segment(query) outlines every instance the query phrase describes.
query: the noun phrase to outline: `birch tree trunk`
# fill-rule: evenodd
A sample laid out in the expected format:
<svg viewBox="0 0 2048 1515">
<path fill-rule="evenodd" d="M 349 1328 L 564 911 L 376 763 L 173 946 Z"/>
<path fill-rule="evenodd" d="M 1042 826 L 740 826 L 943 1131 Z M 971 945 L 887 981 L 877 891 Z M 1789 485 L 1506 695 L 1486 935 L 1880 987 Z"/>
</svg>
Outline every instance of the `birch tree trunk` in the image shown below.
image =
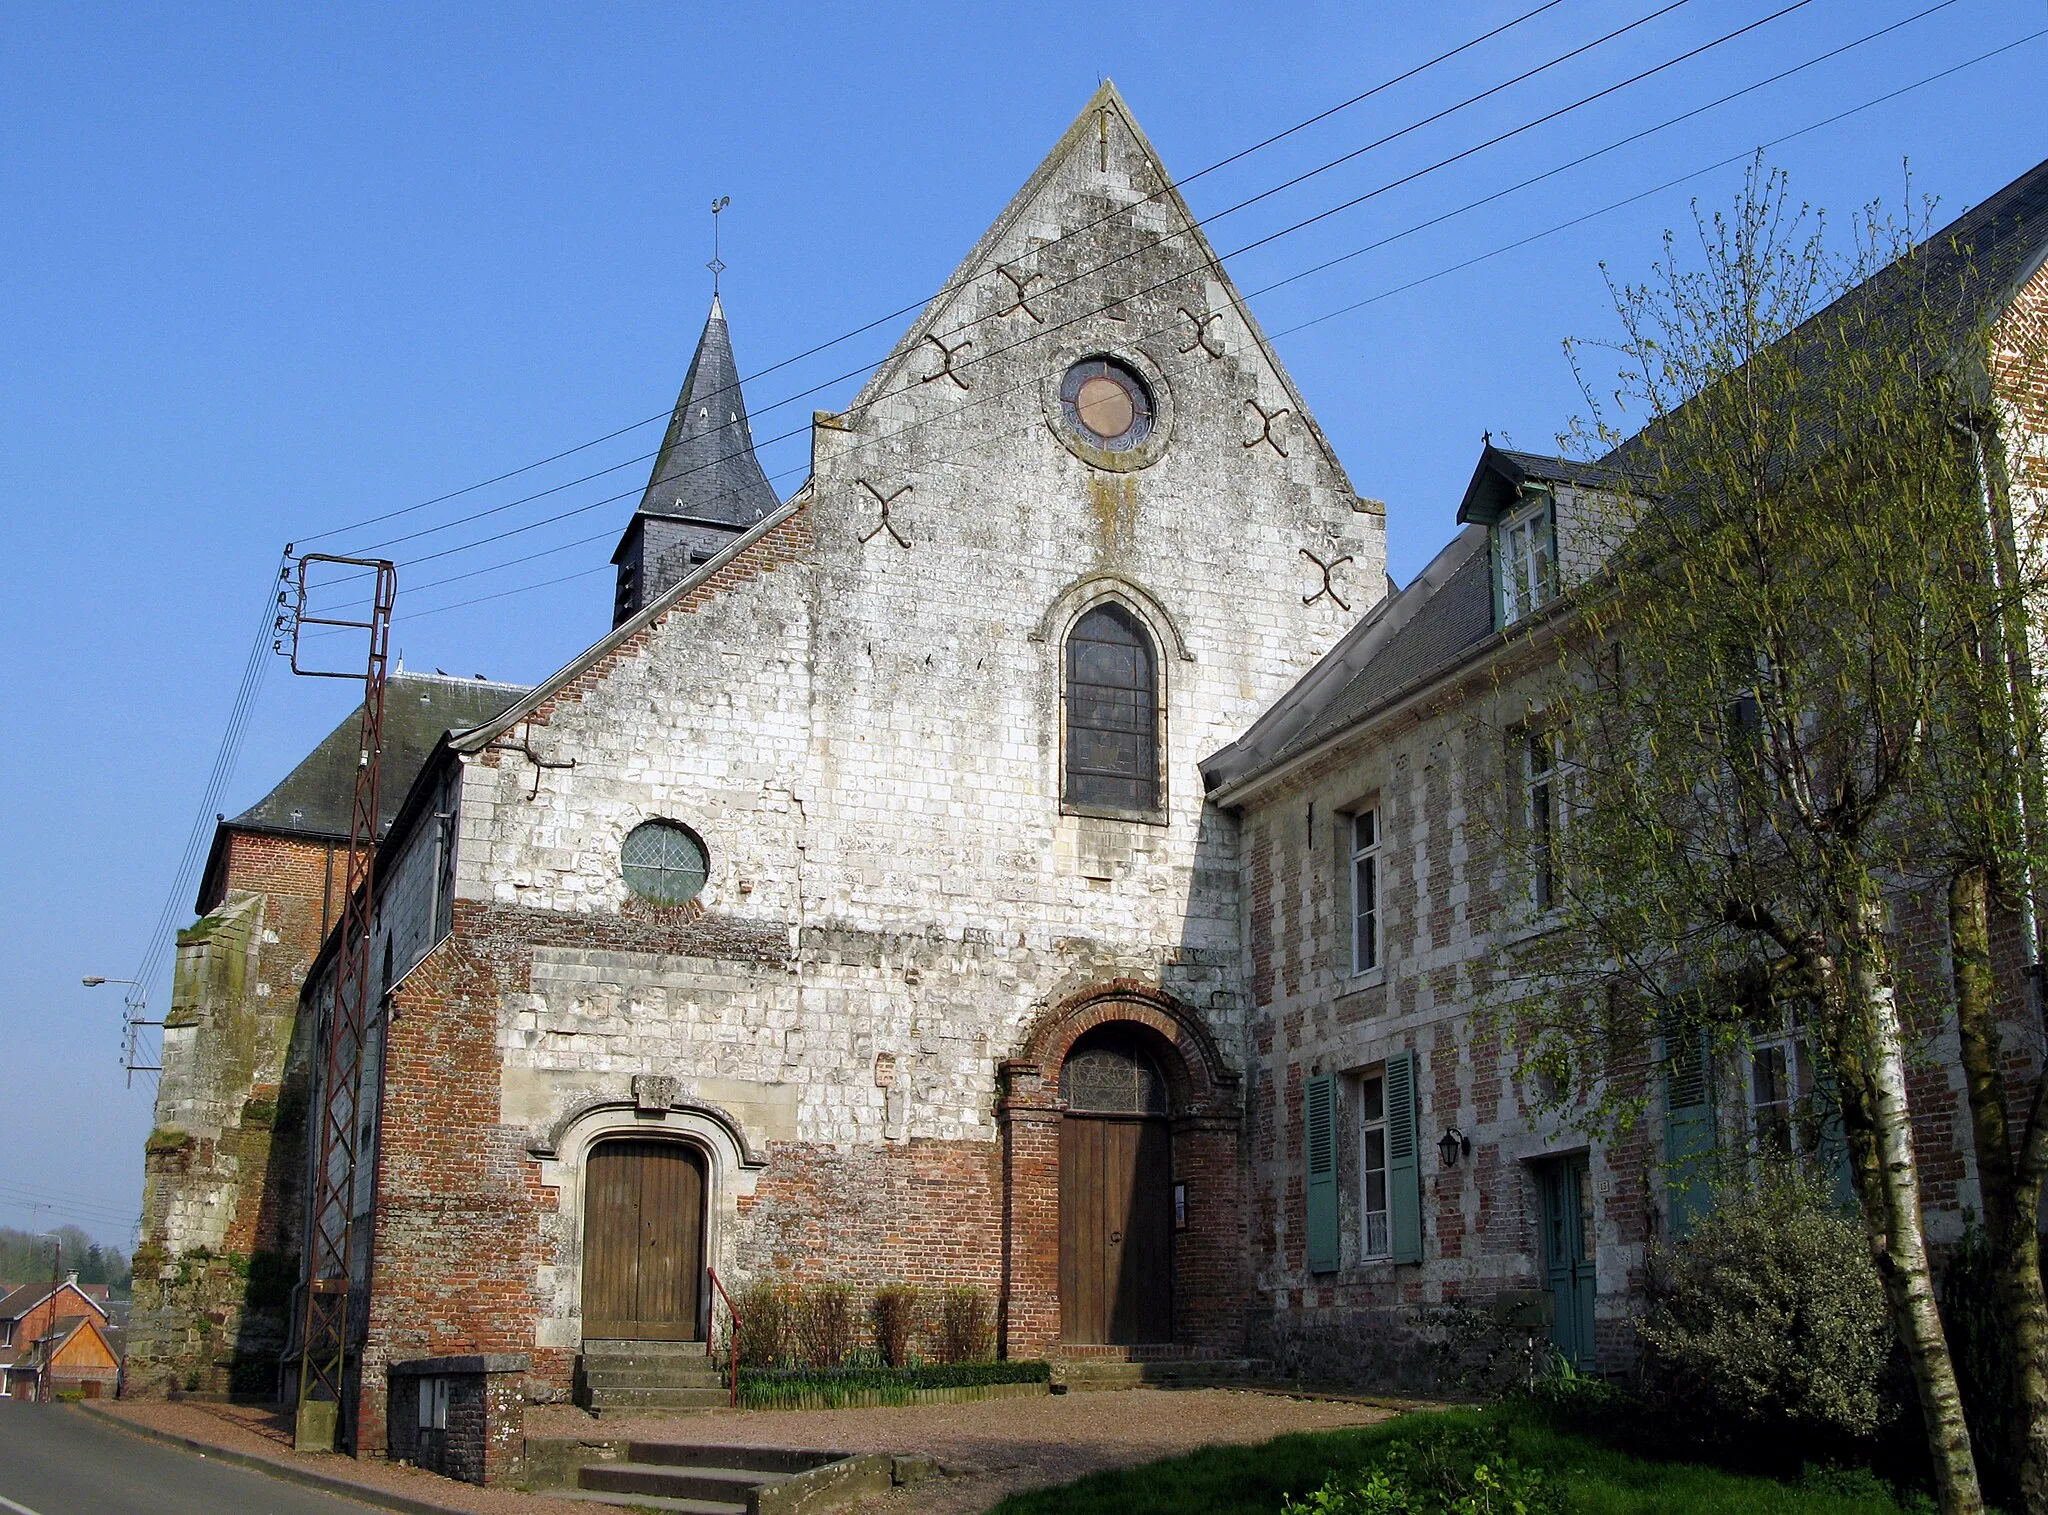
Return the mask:
<svg viewBox="0 0 2048 1515">
<path fill-rule="evenodd" d="M 1983 1508 L 1967 1426 L 1935 1294 L 1924 1229 L 1907 1086 L 1903 1030 L 1883 932 L 1883 903 L 1871 887 L 1858 905 L 1857 938 L 1849 943 L 1843 999 L 1846 1020 L 1842 1086 L 1854 1086 L 1861 1112 L 1844 1111 L 1845 1119 L 1859 1113 L 1867 1122 L 1852 1169 L 1894 1325 L 1904 1346 L 1919 1397 L 1939 1508 L 1946 1515 L 1981 1515 Z"/>
<path fill-rule="evenodd" d="M 2039 1182 L 2017 1183 L 1996 1015 L 1996 989 L 1991 960 L 1990 882 L 1983 866 L 1961 868 L 1949 882 L 1949 909 L 1953 989 L 1972 1125 L 1985 1227 L 1992 1246 L 1998 1318 L 2011 1352 L 2013 1456 L 2026 1515 L 2048 1515 L 2048 1296 L 2043 1296 L 2038 1228 Z"/>
</svg>

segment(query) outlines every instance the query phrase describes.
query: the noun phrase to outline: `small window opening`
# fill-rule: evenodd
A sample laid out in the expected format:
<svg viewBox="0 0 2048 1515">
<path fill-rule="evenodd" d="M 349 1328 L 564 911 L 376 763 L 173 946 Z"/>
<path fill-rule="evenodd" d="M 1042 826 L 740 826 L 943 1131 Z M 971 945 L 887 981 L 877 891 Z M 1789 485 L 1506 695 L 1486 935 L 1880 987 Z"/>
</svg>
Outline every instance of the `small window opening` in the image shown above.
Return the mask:
<svg viewBox="0 0 2048 1515">
<path fill-rule="evenodd" d="M 1352 972 L 1357 975 L 1369 972 L 1380 966 L 1380 933 L 1379 908 L 1381 839 L 1376 809 L 1359 812 L 1352 819 L 1351 878 L 1353 923 Z"/>
<path fill-rule="evenodd" d="M 625 881 L 634 894 L 660 905 L 681 905 L 698 897 L 708 877 L 708 857 L 702 841 L 686 827 L 672 821 L 652 820 L 635 827 L 623 844 L 621 858 Z"/>
</svg>

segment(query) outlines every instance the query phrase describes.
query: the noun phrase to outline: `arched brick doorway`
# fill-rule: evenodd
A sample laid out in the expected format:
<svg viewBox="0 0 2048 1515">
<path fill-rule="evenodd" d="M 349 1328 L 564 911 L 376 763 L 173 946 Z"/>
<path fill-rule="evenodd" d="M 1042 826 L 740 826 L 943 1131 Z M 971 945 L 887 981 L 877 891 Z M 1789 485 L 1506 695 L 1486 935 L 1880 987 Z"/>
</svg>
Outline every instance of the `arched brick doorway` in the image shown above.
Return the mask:
<svg viewBox="0 0 2048 1515">
<path fill-rule="evenodd" d="M 1246 1229 L 1237 1079 L 1223 1064 L 1213 1039 L 1192 1010 L 1154 988 L 1122 981 L 1097 987 L 1046 1011 L 1026 1038 L 1021 1056 L 1003 1064 L 999 1116 L 1005 1135 L 1004 1349 L 1010 1357 L 1042 1356 L 1066 1345 L 1176 1346 L 1201 1350 L 1241 1350 Z"/>
</svg>

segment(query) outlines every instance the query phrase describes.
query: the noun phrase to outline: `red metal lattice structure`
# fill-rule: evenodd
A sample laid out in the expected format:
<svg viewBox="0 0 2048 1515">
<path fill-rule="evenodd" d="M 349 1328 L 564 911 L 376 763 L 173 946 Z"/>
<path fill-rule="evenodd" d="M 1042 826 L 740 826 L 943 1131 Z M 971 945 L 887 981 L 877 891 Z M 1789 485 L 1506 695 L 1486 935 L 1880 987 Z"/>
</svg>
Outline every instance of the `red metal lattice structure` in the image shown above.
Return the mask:
<svg viewBox="0 0 2048 1515">
<path fill-rule="evenodd" d="M 350 1311 L 361 1105 L 372 996 L 371 936 L 387 662 L 397 576 L 393 562 L 307 553 L 299 559 L 290 656 L 292 671 L 301 676 L 364 679 L 364 693 L 338 945 L 334 962 L 332 999 L 316 1052 L 319 1078 L 301 1326 L 296 1442 L 304 1450 L 338 1450 L 352 1445 L 349 1406 Z M 374 578 L 367 620 L 314 615 L 307 610 L 308 567 L 317 564 L 365 570 Z M 301 666 L 301 635 L 308 626 L 364 631 L 369 645 L 363 674 Z"/>
</svg>

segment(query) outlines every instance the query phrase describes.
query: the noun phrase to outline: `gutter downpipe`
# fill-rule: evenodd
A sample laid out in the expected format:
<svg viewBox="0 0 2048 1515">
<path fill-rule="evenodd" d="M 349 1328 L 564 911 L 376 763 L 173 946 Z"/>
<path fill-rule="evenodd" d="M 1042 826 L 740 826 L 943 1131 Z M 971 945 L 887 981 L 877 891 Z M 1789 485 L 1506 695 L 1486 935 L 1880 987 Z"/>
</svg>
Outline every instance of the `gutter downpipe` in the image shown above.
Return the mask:
<svg viewBox="0 0 2048 1515">
<path fill-rule="evenodd" d="M 2013 627 L 2014 612 L 2009 608 L 2001 618 L 2006 699 L 2021 733 L 2007 742 L 2021 779 L 2019 799 L 2023 832 L 2029 845 L 2028 884 L 2020 898 L 2028 980 L 2037 1022 L 2044 1014 L 2043 947 L 2039 899 L 2044 887 L 2039 868 L 2039 829 L 2043 807 L 2039 775 L 2033 763 L 2021 763 L 2021 752 L 2038 753 L 2039 720 L 2031 667 L 2026 655 L 2024 616 L 2018 628 Z M 1969 438 L 1995 588 L 2003 601 L 2015 578 L 2016 554 L 2011 521 L 1999 503 L 1981 430 L 1974 419 L 1955 423 Z"/>
</svg>

